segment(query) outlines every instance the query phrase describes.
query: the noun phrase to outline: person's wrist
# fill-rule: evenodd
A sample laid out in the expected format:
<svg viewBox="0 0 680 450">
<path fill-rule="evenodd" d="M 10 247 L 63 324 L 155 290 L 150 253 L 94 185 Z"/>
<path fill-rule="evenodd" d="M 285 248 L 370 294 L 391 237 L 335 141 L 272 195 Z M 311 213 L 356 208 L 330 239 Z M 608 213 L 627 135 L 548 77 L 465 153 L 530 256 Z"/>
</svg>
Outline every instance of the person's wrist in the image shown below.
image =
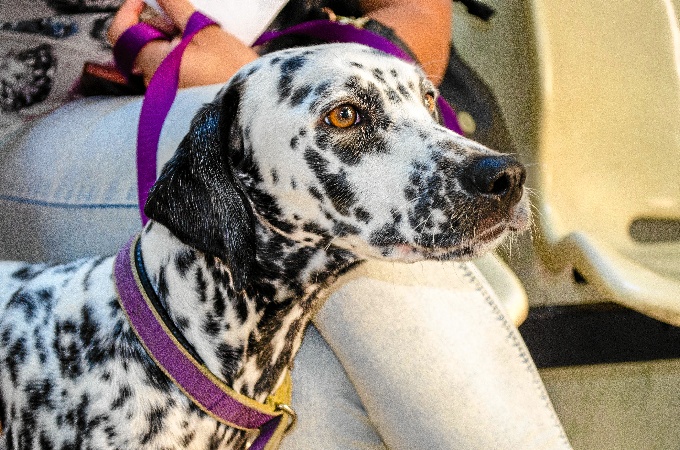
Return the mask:
<svg viewBox="0 0 680 450">
<path fill-rule="evenodd" d="M 135 61 L 133 73 L 142 77 L 145 85 L 147 85 L 157 69 L 170 51 L 172 47 L 171 41 L 158 40 L 160 41 L 152 41 L 145 45 L 139 53 Z"/>
</svg>

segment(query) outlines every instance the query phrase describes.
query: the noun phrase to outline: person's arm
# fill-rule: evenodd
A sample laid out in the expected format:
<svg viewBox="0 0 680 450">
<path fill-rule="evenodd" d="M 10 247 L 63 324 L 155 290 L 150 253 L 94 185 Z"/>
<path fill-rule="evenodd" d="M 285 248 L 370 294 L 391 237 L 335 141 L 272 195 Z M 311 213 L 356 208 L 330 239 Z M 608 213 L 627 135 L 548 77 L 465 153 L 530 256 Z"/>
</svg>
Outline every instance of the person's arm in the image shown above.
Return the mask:
<svg viewBox="0 0 680 450">
<path fill-rule="evenodd" d="M 429 78 L 437 85 L 441 82 L 448 62 L 451 36 L 452 2 L 448 0 L 422 0 L 415 2 L 411 0 L 361 0 L 360 4 L 366 15 L 393 29 L 399 38 L 403 40 L 415 54 Z"/>
<path fill-rule="evenodd" d="M 449 52 L 451 12 L 450 0 L 425 0 L 415 3 L 404 0 L 362 0 L 362 7 L 368 16 L 391 28 L 413 51 L 429 77 L 437 84 L 441 81 L 448 61 Z M 217 26 L 211 26 L 198 33 L 192 40 L 183 57 L 180 74 L 180 87 L 185 87 L 225 82 L 244 65 L 258 57 L 256 52 Z M 172 48 L 173 44 L 165 41 L 152 41 L 144 47 L 137 58 L 136 67 L 147 83 L 159 65 Z M 114 44 L 126 29 L 137 23 L 144 4 L 142 0 L 126 0 L 114 19 L 109 30 L 109 40 Z M 195 8 L 186 0 L 158 0 L 159 4 L 177 27 L 182 31 Z"/>
<path fill-rule="evenodd" d="M 225 82 L 243 66 L 257 58 L 257 53 L 234 36 L 226 32 L 217 26 L 209 26 L 194 36 L 184 53 L 181 64 L 179 87 L 198 86 Z M 163 60 L 172 49 L 176 43 L 160 40 L 147 43 L 139 54 L 136 61 L 136 71 L 142 75 L 146 85 Z M 143 0 L 126 0 L 117 13 L 109 29 L 109 41 L 114 44 L 125 30 L 139 22 L 139 16 L 144 6 Z M 158 3 L 179 30 L 184 30 L 188 19 L 196 9 L 186 0 L 158 0 Z"/>
</svg>

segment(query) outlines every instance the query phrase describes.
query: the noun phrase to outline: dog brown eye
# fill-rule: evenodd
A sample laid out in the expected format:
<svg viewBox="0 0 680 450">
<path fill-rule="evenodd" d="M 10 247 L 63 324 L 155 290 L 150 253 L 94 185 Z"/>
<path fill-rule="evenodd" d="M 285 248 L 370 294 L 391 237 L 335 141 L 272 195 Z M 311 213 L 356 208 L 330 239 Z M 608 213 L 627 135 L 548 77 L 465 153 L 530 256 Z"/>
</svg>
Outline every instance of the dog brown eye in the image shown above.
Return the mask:
<svg viewBox="0 0 680 450">
<path fill-rule="evenodd" d="M 360 115 L 352 105 L 342 105 L 332 110 L 325 118 L 326 123 L 338 128 L 347 128 L 360 122 Z"/>
<path fill-rule="evenodd" d="M 427 93 L 424 97 L 424 102 L 430 113 L 434 113 L 436 106 L 435 98 L 433 94 Z"/>
</svg>

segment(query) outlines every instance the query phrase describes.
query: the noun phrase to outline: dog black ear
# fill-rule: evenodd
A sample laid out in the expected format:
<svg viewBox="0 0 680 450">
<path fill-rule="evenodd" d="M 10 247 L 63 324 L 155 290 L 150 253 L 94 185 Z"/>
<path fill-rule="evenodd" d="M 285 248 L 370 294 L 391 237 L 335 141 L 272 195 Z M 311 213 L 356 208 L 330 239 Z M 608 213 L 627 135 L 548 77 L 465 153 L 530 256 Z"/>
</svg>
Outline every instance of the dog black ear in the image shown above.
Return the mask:
<svg viewBox="0 0 680 450">
<path fill-rule="evenodd" d="M 231 136 L 239 130 L 236 124 L 242 83 L 234 83 L 212 103 L 203 107 L 195 117 L 188 133 L 183 140 L 171 160 L 166 163 L 159 178 L 151 190 L 144 210 L 148 217 L 164 225 L 183 242 L 203 252 L 220 258 L 230 270 L 235 288 L 238 292 L 247 286 L 255 261 L 255 241 L 254 218 L 251 207 L 234 174 L 230 156 L 242 149 L 230 147 L 243 145 L 240 136 Z"/>
</svg>

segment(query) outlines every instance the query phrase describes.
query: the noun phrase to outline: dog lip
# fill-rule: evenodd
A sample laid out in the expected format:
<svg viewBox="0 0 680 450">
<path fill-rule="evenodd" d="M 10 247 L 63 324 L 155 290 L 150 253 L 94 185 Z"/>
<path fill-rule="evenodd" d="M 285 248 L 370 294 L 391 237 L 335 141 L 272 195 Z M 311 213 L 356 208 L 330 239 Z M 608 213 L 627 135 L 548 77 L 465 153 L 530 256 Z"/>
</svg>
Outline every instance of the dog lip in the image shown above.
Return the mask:
<svg viewBox="0 0 680 450">
<path fill-rule="evenodd" d="M 422 255 L 427 258 L 448 259 L 463 257 L 475 257 L 480 253 L 479 249 L 497 240 L 507 231 L 511 229 L 507 223 L 503 222 L 488 228 L 480 233 L 476 233 L 474 237 L 452 246 L 445 246 L 431 247 L 411 243 L 395 245 L 392 247 L 399 252 L 401 256 L 416 255 Z"/>
<path fill-rule="evenodd" d="M 502 234 L 508 229 L 510 228 L 510 225 L 505 223 L 506 222 L 501 222 L 488 228 L 480 233 L 477 233 L 473 239 L 475 241 L 483 240 L 485 243 L 493 240 L 497 238 Z"/>
</svg>

